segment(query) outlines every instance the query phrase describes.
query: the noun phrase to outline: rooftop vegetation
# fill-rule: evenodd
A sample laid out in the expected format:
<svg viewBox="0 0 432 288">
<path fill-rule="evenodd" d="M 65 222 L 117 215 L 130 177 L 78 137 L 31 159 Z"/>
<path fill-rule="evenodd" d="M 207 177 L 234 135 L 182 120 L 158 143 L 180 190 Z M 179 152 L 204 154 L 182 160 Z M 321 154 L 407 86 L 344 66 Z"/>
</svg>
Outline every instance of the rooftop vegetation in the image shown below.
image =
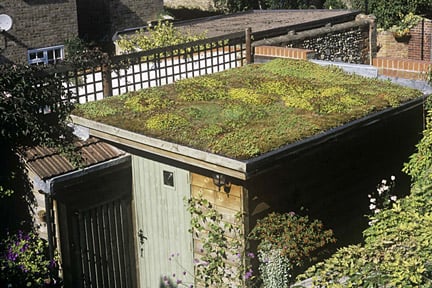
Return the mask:
<svg viewBox="0 0 432 288">
<path fill-rule="evenodd" d="M 77 106 L 72 114 L 138 133 L 238 159 L 248 159 L 349 122 L 385 108 L 398 106 L 402 103 L 422 96 L 420 91 L 395 85 L 389 82 L 347 74 L 334 66 L 324 67 L 307 61 L 283 59 L 279 59 L 263 64 L 255 64 L 210 75 L 182 80 L 170 85 L 147 89 Z"/>
</svg>

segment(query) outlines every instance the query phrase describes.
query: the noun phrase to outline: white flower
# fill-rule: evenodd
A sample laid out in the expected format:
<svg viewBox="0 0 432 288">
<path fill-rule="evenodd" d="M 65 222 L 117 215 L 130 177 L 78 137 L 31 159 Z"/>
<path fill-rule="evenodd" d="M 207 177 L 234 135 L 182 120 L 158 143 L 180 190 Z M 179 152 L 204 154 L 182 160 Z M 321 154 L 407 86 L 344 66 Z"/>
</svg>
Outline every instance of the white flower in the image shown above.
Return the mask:
<svg viewBox="0 0 432 288">
<path fill-rule="evenodd" d="M 377 190 L 379 195 L 381 195 L 385 190 L 381 187 L 380 186 Z"/>
<path fill-rule="evenodd" d="M 374 204 L 370 204 L 369 207 L 370 210 L 374 210 L 376 207 L 376 205 Z"/>
<path fill-rule="evenodd" d="M 396 178 L 393 174 L 391 177 L 392 182 L 393 180 L 394 182 Z"/>
<path fill-rule="evenodd" d="M 391 200 L 395 202 L 397 199 L 397 197 L 398 196 L 394 195 L 390 197 Z"/>
<path fill-rule="evenodd" d="M 373 220 L 372 220 L 368 222 L 369 226 L 371 226 L 379 220 L 375 219 Z"/>
<path fill-rule="evenodd" d="M 387 180 L 384 179 L 380 182 L 385 185 L 386 183 L 387 185 Z"/>
<path fill-rule="evenodd" d="M 371 198 L 370 201 L 371 203 L 375 203 L 376 202 L 376 198 Z"/>
<path fill-rule="evenodd" d="M 368 194 L 368 197 L 371 198 L 372 197 L 371 194 Z"/>
<path fill-rule="evenodd" d="M 377 209 L 373 212 L 376 214 L 380 212 L 380 209 Z"/>
</svg>

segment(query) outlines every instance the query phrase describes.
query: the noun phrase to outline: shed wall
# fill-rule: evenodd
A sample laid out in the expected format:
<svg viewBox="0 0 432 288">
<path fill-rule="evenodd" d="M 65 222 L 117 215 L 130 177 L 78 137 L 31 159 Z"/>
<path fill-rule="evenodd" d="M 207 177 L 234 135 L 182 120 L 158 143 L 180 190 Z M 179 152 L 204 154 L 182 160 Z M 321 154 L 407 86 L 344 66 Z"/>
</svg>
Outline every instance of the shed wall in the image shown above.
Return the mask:
<svg viewBox="0 0 432 288">
<path fill-rule="evenodd" d="M 219 189 L 213 182 L 213 178 L 195 173 L 191 173 L 191 193 L 192 197 L 205 199 L 210 202 L 215 210 L 223 216 L 223 221 L 236 225 L 243 225 L 239 228 L 242 235 L 237 235 L 226 230 L 226 236 L 231 238 L 235 237 L 239 237 L 241 242 L 245 245 L 243 234 L 247 233 L 248 227 L 248 218 L 247 214 L 245 215 L 245 193 L 242 186 L 231 183 L 229 192 L 225 192 L 223 188 Z M 203 241 L 194 234 L 194 259 L 200 259 L 203 253 Z M 240 264 L 238 256 L 226 250 L 228 260 L 234 271 L 237 271 L 235 267 Z M 242 219 L 238 219 L 239 212 L 244 218 Z"/>
<path fill-rule="evenodd" d="M 401 172 L 404 163 L 415 150 L 415 146 L 419 141 L 423 127 L 423 107 L 419 106 L 417 108 L 360 128 L 334 138 L 312 149 L 293 154 L 287 159 L 274 162 L 274 168 L 250 180 L 246 185 L 249 195 L 250 203 L 249 207 L 251 226 L 270 212 L 293 212 L 308 215 L 312 218 L 322 220 L 325 226 L 334 230 L 339 246 L 356 243 L 362 241 L 362 232 L 367 226 L 368 220 L 364 215 L 368 214 L 369 199 L 367 195 L 375 191 L 377 185 L 383 179 L 389 179 L 391 175 L 396 175 L 396 194 L 401 197 L 409 192 L 409 178 Z"/>
</svg>

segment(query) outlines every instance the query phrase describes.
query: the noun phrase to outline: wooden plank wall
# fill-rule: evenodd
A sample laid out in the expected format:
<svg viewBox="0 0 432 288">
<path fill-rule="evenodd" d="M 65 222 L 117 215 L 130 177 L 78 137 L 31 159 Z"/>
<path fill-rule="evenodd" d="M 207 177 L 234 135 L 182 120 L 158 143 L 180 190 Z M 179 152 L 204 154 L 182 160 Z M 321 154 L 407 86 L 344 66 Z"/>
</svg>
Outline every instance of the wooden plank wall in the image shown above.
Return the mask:
<svg viewBox="0 0 432 288">
<path fill-rule="evenodd" d="M 192 197 L 202 197 L 212 203 L 216 210 L 223 215 L 223 220 L 232 223 L 236 223 L 236 214 L 239 212 L 244 212 L 244 193 L 243 188 L 244 187 L 232 184 L 229 193 L 226 193 L 222 187 L 219 192 L 218 187 L 214 184 L 212 178 L 201 175 L 195 173 L 191 173 L 191 193 Z M 199 259 L 202 254 L 201 250 L 202 246 L 202 242 L 201 239 L 197 239 L 195 235 L 193 235 L 194 247 L 194 259 Z M 228 258 L 236 259 L 236 255 L 228 255 Z M 233 237 L 234 235 L 227 233 L 227 237 Z M 245 225 L 242 228 L 244 233 Z"/>
</svg>

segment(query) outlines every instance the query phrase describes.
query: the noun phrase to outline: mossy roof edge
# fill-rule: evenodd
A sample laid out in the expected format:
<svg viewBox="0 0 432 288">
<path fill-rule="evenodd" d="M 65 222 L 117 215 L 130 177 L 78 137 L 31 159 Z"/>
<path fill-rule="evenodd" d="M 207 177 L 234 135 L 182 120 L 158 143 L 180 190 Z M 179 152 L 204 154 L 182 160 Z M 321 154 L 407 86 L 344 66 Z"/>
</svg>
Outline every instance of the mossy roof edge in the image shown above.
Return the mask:
<svg viewBox="0 0 432 288">
<path fill-rule="evenodd" d="M 278 59 L 265 64 L 250 65 L 209 75 L 181 80 L 161 87 L 147 89 L 78 106 L 75 115 L 152 137 L 239 160 L 247 160 L 326 131 L 390 107 L 397 107 L 410 100 L 421 97 L 420 91 L 373 79 L 347 74 L 335 67 L 325 67 L 306 61 L 297 61 L 285 59 Z"/>
<path fill-rule="evenodd" d="M 276 150 L 271 151 L 248 160 L 238 160 L 185 146 L 150 137 L 80 117 L 72 115 L 71 117 L 74 124 L 89 129 L 91 135 L 134 148 L 173 160 L 183 162 L 188 165 L 195 166 L 215 172 L 222 173 L 241 180 L 246 180 L 269 169 L 275 165 L 277 161 L 282 161 L 294 154 L 307 150 L 312 149 L 326 142 L 350 132 L 370 125 L 416 108 L 423 105 L 425 97 L 409 100 L 400 106 L 388 108 L 374 113 L 340 126 L 284 146 Z M 149 150 L 142 147 L 151 147 Z M 135 141 L 137 145 L 130 144 Z M 125 142 L 118 139 L 123 139 L 127 142 Z M 103 132 L 103 137 L 99 132 Z"/>
<path fill-rule="evenodd" d="M 311 149 L 340 136 L 341 136 L 354 130 L 374 124 L 380 121 L 384 121 L 389 118 L 419 107 L 424 105 L 424 102 L 427 96 L 425 96 L 420 98 L 414 99 L 404 103 L 401 106 L 388 108 L 355 120 L 341 126 L 336 127 L 326 131 L 287 145 L 276 150 L 270 151 L 264 154 L 248 160 L 245 160 L 247 173 L 247 178 L 248 178 L 268 167 L 275 165 L 276 161 L 284 159 L 289 156 L 306 150 Z"/>
</svg>

